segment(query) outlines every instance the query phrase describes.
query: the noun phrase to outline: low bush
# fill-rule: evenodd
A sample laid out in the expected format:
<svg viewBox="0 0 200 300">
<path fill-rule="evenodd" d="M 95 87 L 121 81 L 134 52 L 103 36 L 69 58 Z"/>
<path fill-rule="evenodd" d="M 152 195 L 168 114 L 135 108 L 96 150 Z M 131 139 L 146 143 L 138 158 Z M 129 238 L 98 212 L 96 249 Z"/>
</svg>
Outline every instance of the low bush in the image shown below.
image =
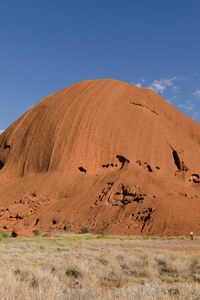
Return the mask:
<svg viewBox="0 0 200 300">
<path fill-rule="evenodd" d="M 7 238 L 11 235 L 7 232 L 5 231 L 4 231 L 0 231 L 0 239 Z"/>
<path fill-rule="evenodd" d="M 90 228 L 86 227 L 82 227 L 80 230 L 80 233 L 83 234 L 91 233 L 91 232 Z"/>
<path fill-rule="evenodd" d="M 40 229 L 35 229 L 34 231 L 33 229 L 33 234 L 36 236 L 42 236 L 43 235 L 43 231 Z"/>
<path fill-rule="evenodd" d="M 81 272 L 77 269 L 73 267 L 74 268 L 69 268 L 65 271 L 65 275 L 66 275 L 70 277 L 77 278 L 75 279 L 82 277 L 82 276 Z"/>
</svg>

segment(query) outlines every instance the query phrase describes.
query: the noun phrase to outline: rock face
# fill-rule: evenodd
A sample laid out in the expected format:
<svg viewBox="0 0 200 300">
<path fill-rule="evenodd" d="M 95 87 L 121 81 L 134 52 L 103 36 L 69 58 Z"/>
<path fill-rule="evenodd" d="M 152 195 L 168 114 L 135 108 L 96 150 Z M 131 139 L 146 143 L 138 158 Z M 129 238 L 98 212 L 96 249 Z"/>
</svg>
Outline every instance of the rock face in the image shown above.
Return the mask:
<svg viewBox="0 0 200 300">
<path fill-rule="evenodd" d="M 79 231 L 81 227 L 89 227 L 94 233 L 103 232 L 119 234 L 172 235 L 186 235 L 191 230 L 196 234 L 200 234 L 200 129 L 198 124 L 176 110 L 152 90 L 135 87 L 126 83 L 114 80 L 92 80 L 77 83 L 45 98 L 27 112 L 0 135 L 0 230 L 31 232 L 38 228 L 45 230 L 68 230 Z"/>
</svg>

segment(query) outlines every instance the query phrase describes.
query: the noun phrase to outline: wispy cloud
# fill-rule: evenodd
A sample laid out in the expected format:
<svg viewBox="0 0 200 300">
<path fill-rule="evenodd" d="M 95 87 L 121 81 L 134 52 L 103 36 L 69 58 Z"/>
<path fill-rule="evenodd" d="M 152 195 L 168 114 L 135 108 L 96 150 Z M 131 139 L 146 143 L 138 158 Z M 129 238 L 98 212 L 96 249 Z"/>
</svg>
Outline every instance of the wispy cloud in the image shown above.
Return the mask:
<svg viewBox="0 0 200 300">
<path fill-rule="evenodd" d="M 185 102 L 178 105 L 178 107 L 182 108 L 186 111 L 188 112 L 192 112 L 194 110 L 195 106 L 193 101 L 191 100 L 186 100 Z"/>
<path fill-rule="evenodd" d="M 133 83 L 134 85 L 138 87 L 142 87 L 142 83 Z"/>
<path fill-rule="evenodd" d="M 133 86 L 141 87 L 145 86 L 145 81 L 147 80 L 144 79 L 142 79 L 136 82 L 131 82 L 131 84 L 135 85 Z"/>
<path fill-rule="evenodd" d="M 149 86 L 149 88 L 159 93 L 163 94 L 166 90 L 166 89 L 170 88 L 171 90 L 175 92 L 179 89 L 177 85 L 176 86 L 175 81 L 178 79 L 175 77 L 171 78 L 165 78 L 158 80 L 154 80 Z"/>
<path fill-rule="evenodd" d="M 193 94 L 195 97 L 200 98 L 200 89 L 196 89 L 196 90 Z"/>
<path fill-rule="evenodd" d="M 163 78 L 151 81 L 149 80 L 142 79 L 140 80 L 135 82 L 131 82 L 131 84 L 132 84 L 139 87 L 146 87 L 151 89 L 158 93 L 162 94 L 167 91 L 169 91 L 172 93 L 176 93 L 179 89 L 179 87 L 177 85 L 177 81 L 182 80 L 184 79 L 181 77 L 170 77 L 168 78 Z"/>
<path fill-rule="evenodd" d="M 181 103 L 178 105 L 176 106 L 179 107 L 182 111 L 183 109 L 183 112 L 190 116 L 193 120 L 199 121 L 200 119 L 200 114 L 198 106 L 195 104 L 197 103 L 196 100 L 192 99 L 190 100 L 186 100 L 186 101 Z"/>
</svg>

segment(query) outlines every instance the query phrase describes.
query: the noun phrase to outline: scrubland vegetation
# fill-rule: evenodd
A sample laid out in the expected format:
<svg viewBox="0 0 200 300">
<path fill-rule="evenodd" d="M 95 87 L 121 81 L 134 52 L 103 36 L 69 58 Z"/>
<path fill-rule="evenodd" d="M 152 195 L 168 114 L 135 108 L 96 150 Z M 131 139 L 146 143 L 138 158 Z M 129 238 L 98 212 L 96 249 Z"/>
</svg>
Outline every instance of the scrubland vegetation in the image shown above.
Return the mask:
<svg viewBox="0 0 200 300">
<path fill-rule="evenodd" d="M 161 239 L 157 238 L 139 238 L 96 236 L 89 234 L 77 234 L 52 238 L 35 237 L 31 238 L 10 238 L 0 233 L 0 300 L 33 300 L 96 299 L 165 299 L 177 299 L 186 300 L 191 299 L 200 300 L 200 238 L 193 241 L 182 238 Z"/>
</svg>

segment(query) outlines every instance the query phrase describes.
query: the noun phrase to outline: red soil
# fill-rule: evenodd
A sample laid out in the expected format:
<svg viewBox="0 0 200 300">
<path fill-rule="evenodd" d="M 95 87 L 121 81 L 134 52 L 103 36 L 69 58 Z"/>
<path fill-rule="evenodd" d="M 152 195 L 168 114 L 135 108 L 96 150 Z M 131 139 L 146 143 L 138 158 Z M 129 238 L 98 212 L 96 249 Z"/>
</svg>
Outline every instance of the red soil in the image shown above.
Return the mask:
<svg viewBox="0 0 200 300">
<path fill-rule="evenodd" d="M 81 227 L 88 227 L 95 233 L 105 232 L 114 234 L 175 235 L 187 235 L 191 229 L 196 235 L 200 235 L 200 125 L 179 112 L 154 92 L 148 89 L 135 87 L 126 83 L 114 80 L 91 80 L 75 84 L 45 98 L 27 112 L 0 135 L 0 230 L 15 231 L 24 235 L 38 228 L 46 231 L 59 230 L 68 230 L 79 231 Z"/>
</svg>

